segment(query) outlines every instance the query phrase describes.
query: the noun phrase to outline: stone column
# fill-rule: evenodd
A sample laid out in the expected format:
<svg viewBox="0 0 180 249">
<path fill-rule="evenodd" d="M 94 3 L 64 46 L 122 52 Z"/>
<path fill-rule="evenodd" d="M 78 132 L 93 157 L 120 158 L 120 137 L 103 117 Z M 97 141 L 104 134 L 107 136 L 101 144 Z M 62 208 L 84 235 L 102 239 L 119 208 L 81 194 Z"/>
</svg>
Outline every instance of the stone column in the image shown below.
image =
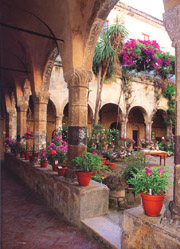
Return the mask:
<svg viewBox="0 0 180 249">
<path fill-rule="evenodd" d="M 180 24 L 179 26 L 180 20 L 180 5 L 178 5 L 170 9 L 163 14 L 164 24 L 165 27 L 173 43 L 171 44 L 175 47 L 176 67 L 176 116 L 175 137 L 175 158 L 174 163 L 175 161 L 174 176 L 174 190 L 173 201 L 169 203 L 169 209 L 170 210 L 165 213 L 165 218 L 167 218 L 171 219 L 171 224 L 174 223 L 176 227 L 180 227 Z"/>
<path fill-rule="evenodd" d="M 152 125 L 153 121 L 145 121 L 146 129 L 146 140 L 150 141 L 151 139 Z"/>
<path fill-rule="evenodd" d="M 34 153 L 37 154 L 40 150 L 41 149 L 46 147 L 46 143 L 47 125 L 47 106 L 49 98 L 49 92 L 42 92 L 40 93 L 35 93 L 37 94 L 33 95 L 34 107 Z"/>
<path fill-rule="evenodd" d="M 69 125 L 68 130 L 68 166 L 72 169 L 72 165 L 71 161 L 74 157 L 79 156 L 86 152 L 87 150 L 87 115 L 87 96 L 89 85 L 89 83 L 92 78 L 92 72 L 84 69 L 78 68 L 77 68 L 64 74 L 64 78 L 67 83 L 68 83 L 69 93 L 69 112 L 68 121 Z"/>
<path fill-rule="evenodd" d="M 28 103 L 27 103 L 22 102 L 18 103 L 17 122 L 18 120 L 17 127 L 17 138 L 20 142 L 21 137 L 24 135 L 27 130 L 27 115 Z"/>
<path fill-rule="evenodd" d="M 17 137 L 17 114 L 16 110 L 10 110 L 9 112 L 8 110 L 9 118 L 9 138 L 14 139 L 18 138 Z"/>
<path fill-rule="evenodd" d="M 56 129 L 57 131 L 61 129 L 62 129 L 62 124 L 63 114 L 58 114 L 60 115 L 56 116 Z"/>
<path fill-rule="evenodd" d="M 123 114 L 122 116 L 121 127 L 121 137 L 126 137 L 127 133 L 127 124 L 128 120 L 127 115 Z"/>
</svg>

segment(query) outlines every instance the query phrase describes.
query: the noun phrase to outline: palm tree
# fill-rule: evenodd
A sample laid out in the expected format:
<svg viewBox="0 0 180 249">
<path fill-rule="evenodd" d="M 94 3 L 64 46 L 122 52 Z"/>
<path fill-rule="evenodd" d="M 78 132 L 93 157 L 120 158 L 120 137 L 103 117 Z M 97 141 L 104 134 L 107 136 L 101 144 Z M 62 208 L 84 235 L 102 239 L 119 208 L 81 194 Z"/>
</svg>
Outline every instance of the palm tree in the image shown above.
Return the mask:
<svg viewBox="0 0 180 249">
<path fill-rule="evenodd" d="M 119 62 L 119 56 L 122 51 L 124 41 L 127 37 L 128 33 L 126 29 L 123 25 L 117 23 L 114 25 L 110 26 L 103 30 L 99 39 L 96 45 L 95 52 L 93 60 L 93 71 L 97 77 L 97 89 L 96 104 L 94 118 L 94 124 L 95 126 L 98 122 L 98 116 L 100 107 L 101 97 L 103 86 L 105 79 L 111 77 L 114 72 L 119 73 L 120 69 Z"/>
</svg>

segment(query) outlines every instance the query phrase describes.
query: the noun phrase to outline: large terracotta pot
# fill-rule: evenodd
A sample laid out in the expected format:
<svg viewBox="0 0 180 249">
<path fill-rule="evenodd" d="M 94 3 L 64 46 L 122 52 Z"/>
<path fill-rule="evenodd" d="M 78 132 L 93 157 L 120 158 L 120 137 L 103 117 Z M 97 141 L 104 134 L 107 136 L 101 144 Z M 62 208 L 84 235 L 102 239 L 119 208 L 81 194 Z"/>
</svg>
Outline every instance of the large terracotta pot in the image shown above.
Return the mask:
<svg viewBox="0 0 180 249">
<path fill-rule="evenodd" d="M 91 179 L 91 177 L 93 174 L 93 172 L 76 172 L 76 173 L 78 177 L 78 181 L 80 186 L 88 186 Z"/>
<path fill-rule="evenodd" d="M 60 165 L 60 164 L 54 160 L 53 159 L 52 164 L 53 171 L 56 171 L 57 173 L 58 169 L 57 169 Z"/>
<path fill-rule="evenodd" d="M 25 155 L 26 160 L 29 160 L 29 157 L 32 156 L 32 152 L 27 151 L 26 150 Z"/>
<path fill-rule="evenodd" d="M 105 164 L 109 165 L 109 169 L 113 170 L 115 166 L 115 163 L 113 162 L 108 162 Z"/>
<path fill-rule="evenodd" d="M 21 158 L 25 158 L 25 152 L 21 152 L 20 155 Z"/>
<path fill-rule="evenodd" d="M 57 169 L 58 175 L 60 176 L 64 176 L 65 173 L 67 169 L 67 167 L 58 166 Z"/>
<path fill-rule="evenodd" d="M 152 195 L 141 193 L 142 200 L 144 209 L 146 215 L 151 216 L 159 216 L 160 214 L 160 212 L 162 208 L 165 195 Z"/>
<path fill-rule="evenodd" d="M 48 161 L 44 161 L 42 162 L 41 163 L 41 167 L 43 168 L 47 168 L 48 164 Z"/>
<path fill-rule="evenodd" d="M 107 158 L 102 158 L 102 164 L 105 165 L 106 163 Z"/>
</svg>

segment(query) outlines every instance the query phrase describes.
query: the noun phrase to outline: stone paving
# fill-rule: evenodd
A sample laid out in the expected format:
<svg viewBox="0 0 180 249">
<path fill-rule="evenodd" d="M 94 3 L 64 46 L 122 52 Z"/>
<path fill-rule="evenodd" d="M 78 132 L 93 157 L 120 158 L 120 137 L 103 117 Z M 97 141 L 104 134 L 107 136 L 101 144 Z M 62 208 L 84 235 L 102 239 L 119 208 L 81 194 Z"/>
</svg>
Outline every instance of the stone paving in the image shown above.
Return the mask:
<svg viewBox="0 0 180 249">
<path fill-rule="evenodd" d="M 90 239 L 85 232 L 71 225 L 62 217 L 57 215 L 47 208 L 42 199 L 37 195 L 31 192 L 27 187 L 23 185 L 13 176 L 9 174 L 6 170 L 2 170 L 2 192 L 1 196 L 2 204 L 1 216 L 2 222 L 2 228 L 1 235 L 2 239 L 1 246 L 2 249 L 48 249 L 52 248 L 71 249 L 102 249 L 102 246 L 97 242 Z"/>
</svg>

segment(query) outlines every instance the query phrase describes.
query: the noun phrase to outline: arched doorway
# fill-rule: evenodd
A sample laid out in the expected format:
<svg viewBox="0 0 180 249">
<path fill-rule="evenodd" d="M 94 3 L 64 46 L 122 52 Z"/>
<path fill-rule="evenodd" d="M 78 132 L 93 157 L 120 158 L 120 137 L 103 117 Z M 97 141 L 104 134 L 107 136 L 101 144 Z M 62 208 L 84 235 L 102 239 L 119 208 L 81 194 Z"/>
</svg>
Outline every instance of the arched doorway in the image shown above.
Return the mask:
<svg viewBox="0 0 180 249">
<path fill-rule="evenodd" d="M 165 122 L 165 118 L 166 112 L 162 110 L 158 110 L 154 115 L 153 117 L 152 132 L 154 138 L 155 136 L 156 140 L 162 139 L 161 138 L 166 136 L 167 127 Z"/>
<path fill-rule="evenodd" d="M 131 138 L 136 141 L 135 142 L 134 146 L 138 146 L 138 142 L 140 138 L 144 138 L 145 136 L 145 128 L 144 119 L 144 115 L 143 115 L 145 111 L 140 107 L 133 107 L 130 111 L 128 116 L 127 131 L 127 137 Z"/>
<path fill-rule="evenodd" d="M 48 144 L 51 143 L 52 136 L 54 129 L 55 131 L 56 125 L 56 109 L 54 103 L 50 100 L 48 101 L 47 110 L 47 142 Z"/>
<path fill-rule="evenodd" d="M 107 128 L 111 128 L 118 129 L 121 133 L 121 126 L 119 121 L 120 121 L 121 112 L 120 108 L 115 104 L 109 103 L 110 104 L 106 104 L 101 108 L 99 116 L 100 116 L 100 122 L 103 127 Z M 119 108 L 119 111 L 118 109 Z"/>
</svg>

